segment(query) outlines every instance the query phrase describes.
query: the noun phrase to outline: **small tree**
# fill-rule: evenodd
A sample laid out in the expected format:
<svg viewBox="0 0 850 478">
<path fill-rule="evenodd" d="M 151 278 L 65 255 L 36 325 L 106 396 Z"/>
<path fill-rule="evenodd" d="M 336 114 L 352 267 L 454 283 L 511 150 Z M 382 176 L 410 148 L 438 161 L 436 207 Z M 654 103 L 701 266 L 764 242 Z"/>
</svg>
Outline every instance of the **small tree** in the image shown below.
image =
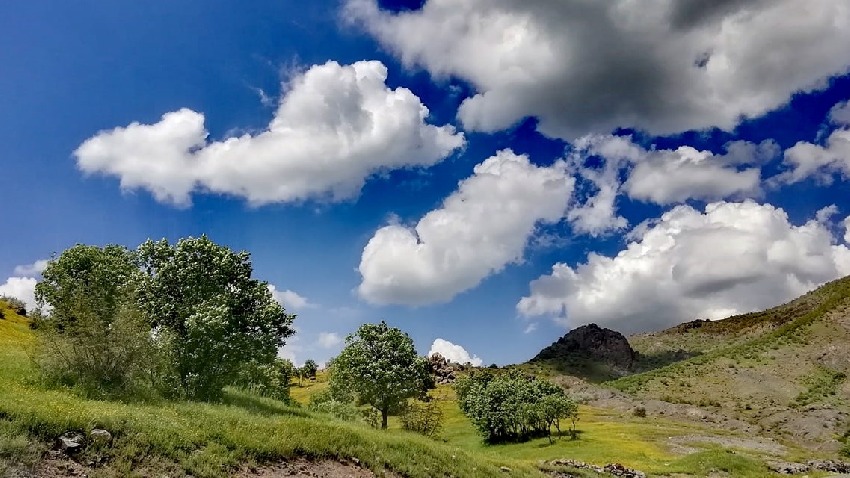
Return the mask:
<svg viewBox="0 0 850 478">
<path fill-rule="evenodd" d="M 310 379 L 315 379 L 318 369 L 317 363 L 313 359 L 309 359 L 305 361 L 303 366 L 304 376 Z"/>
<path fill-rule="evenodd" d="M 166 368 L 150 334 L 150 327 L 135 305 L 135 288 L 140 278 L 134 253 L 121 246 L 111 245 L 102 248 L 94 246 L 75 245 L 50 262 L 42 274 L 43 280 L 36 285 L 36 298 L 41 307 L 49 306 L 50 313 L 46 316 L 36 312 L 35 316 L 41 345 L 38 349 L 37 361 L 48 380 L 78 387 L 90 395 L 137 395 L 149 389 L 161 386 Z"/>
<path fill-rule="evenodd" d="M 407 334 L 396 328 L 390 327 L 383 321 L 379 324 L 363 324 L 356 333 L 346 337 L 346 346 L 333 363 L 332 382 L 338 382 L 337 387 L 343 389 L 350 389 L 354 394 L 358 403 L 372 406 L 381 416 L 381 428 L 386 429 L 389 415 L 400 410 L 408 399 L 420 395 L 428 373 L 427 361 L 417 355 L 412 340 Z"/>
</svg>

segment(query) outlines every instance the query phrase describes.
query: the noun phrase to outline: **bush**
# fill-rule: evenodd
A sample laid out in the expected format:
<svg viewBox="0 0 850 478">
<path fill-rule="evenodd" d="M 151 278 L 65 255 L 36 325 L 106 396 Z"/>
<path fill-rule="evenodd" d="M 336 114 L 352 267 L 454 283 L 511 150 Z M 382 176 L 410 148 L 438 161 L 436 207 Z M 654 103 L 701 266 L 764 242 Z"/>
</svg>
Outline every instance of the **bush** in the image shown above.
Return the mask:
<svg viewBox="0 0 850 478">
<path fill-rule="evenodd" d="M 554 426 L 560 434 L 560 419 L 567 418 L 572 420 L 570 431 L 571 436 L 575 437 L 575 422 L 577 418 L 577 404 L 567 397 L 561 388 L 549 382 L 515 371 L 502 374 L 495 373 L 488 370 L 463 377 L 456 382 L 456 389 L 461 409 L 488 442 L 521 441 L 540 436 L 549 436 L 551 441 L 551 427 Z"/>
<path fill-rule="evenodd" d="M 633 416 L 641 418 L 645 418 L 647 415 L 646 408 L 642 406 L 638 406 L 640 407 L 636 407 L 633 411 Z"/>
<path fill-rule="evenodd" d="M 332 390 L 328 389 L 311 395 L 308 410 L 327 414 L 333 416 L 338 419 L 351 422 L 365 420 L 361 410 L 351 401 L 335 395 Z"/>
<path fill-rule="evenodd" d="M 432 400 L 425 402 L 416 400 L 409 402 L 401 414 L 400 417 L 403 429 L 415 432 L 430 437 L 437 435 L 441 431 L 443 414 L 436 401 Z"/>
<path fill-rule="evenodd" d="M 27 311 L 26 304 L 18 298 L 2 295 L 0 295 L 0 301 L 7 303 L 8 307 L 15 311 L 16 314 L 23 316 L 27 316 Z"/>
<path fill-rule="evenodd" d="M 235 385 L 255 394 L 288 402 L 290 398 L 289 392 L 290 384 L 295 368 L 289 360 L 283 359 L 277 359 L 271 364 L 266 364 L 253 361 L 244 364 Z"/>
<path fill-rule="evenodd" d="M 81 310 L 77 313 L 73 331 L 42 328 L 35 359 L 47 384 L 70 386 L 91 397 L 152 398 L 159 395 L 168 381 L 169 375 L 167 364 L 162 358 L 165 354 L 151 338 L 146 322 L 130 304 L 116 311 L 116 315 L 106 326 L 92 311 Z"/>
</svg>

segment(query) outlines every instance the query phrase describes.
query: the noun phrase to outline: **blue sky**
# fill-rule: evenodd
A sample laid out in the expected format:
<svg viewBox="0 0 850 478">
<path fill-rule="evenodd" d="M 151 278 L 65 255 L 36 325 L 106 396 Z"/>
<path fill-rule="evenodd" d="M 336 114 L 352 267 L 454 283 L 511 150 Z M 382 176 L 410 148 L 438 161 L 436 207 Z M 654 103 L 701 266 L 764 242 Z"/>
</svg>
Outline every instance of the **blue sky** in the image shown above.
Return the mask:
<svg viewBox="0 0 850 478">
<path fill-rule="evenodd" d="M 340 339 L 365 321 L 385 320 L 411 333 L 419 350 L 503 364 L 524 361 L 572 327 L 593 322 L 630 333 L 658 329 L 698 317 L 716 318 L 775 305 L 850 272 L 845 220 L 850 213 L 846 190 L 850 164 L 850 8 L 841 0 L 755 2 L 655 0 L 639 8 L 633 2 L 436 0 L 409 2 L 342 1 L 178 2 L 92 2 L 19 2 L 0 17 L 0 141 L 3 145 L 0 212 L 6 225 L 0 256 L 0 292 L 28 299 L 41 261 L 76 243 L 137 245 L 146 239 L 207 234 L 215 241 L 251 252 L 257 276 L 270 282 L 287 308 L 297 313 L 298 336 L 283 352 L 300 362 L 310 357 L 322 362 L 340 351 Z"/>
</svg>

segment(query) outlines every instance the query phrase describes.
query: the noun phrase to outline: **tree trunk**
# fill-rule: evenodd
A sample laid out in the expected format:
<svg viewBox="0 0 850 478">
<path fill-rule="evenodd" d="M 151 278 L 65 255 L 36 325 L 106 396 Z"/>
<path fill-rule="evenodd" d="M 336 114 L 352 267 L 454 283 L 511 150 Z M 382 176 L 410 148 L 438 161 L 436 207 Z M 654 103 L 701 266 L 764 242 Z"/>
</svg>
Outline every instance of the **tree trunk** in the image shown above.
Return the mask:
<svg viewBox="0 0 850 478">
<path fill-rule="evenodd" d="M 388 409 L 384 408 L 386 409 L 381 410 L 382 419 L 381 428 L 385 430 L 386 428 L 387 430 L 388 422 Z"/>
</svg>

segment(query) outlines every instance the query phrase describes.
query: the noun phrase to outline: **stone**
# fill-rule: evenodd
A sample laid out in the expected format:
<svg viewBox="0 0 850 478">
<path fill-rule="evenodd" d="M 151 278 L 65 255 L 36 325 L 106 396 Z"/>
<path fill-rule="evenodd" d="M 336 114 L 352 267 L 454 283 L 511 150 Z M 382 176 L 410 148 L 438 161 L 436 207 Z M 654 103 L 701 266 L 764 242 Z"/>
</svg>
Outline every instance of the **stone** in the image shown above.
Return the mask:
<svg viewBox="0 0 850 478">
<path fill-rule="evenodd" d="M 94 428 L 96 429 L 92 429 L 89 435 L 91 443 L 97 446 L 107 446 L 111 444 L 112 440 L 112 436 L 110 432 L 104 429 Z"/>
<path fill-rule="evenodd" d="M 66 432 L 58 438 L 58 443 L 59 449 L 67 454 L 73 454 L 83 449 L 85 443 L 85 439 L 84 435 L 78 432 Z"/>
</svg>

